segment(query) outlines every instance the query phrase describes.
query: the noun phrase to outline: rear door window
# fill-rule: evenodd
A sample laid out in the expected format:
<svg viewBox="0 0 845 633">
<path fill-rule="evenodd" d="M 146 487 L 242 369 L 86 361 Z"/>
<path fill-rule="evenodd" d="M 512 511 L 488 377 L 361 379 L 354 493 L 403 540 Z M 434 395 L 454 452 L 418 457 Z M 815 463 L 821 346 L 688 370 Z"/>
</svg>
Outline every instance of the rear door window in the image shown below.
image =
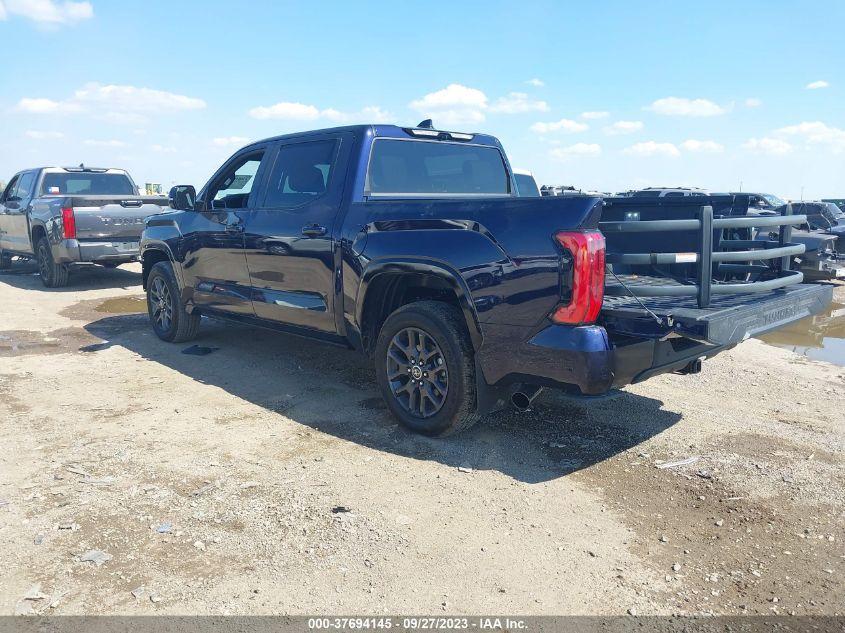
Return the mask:
<svg viewBox="0 0 845 633">
<path fill-rule="evenodd" d="M 510 178 L 501 152 L 495 147 L 444 142 L 410 141 L 395 139 L 376 139 L 373 144 L 367 179 L 367 195 L 408 195 L 412 196 L 475 195 L 510 195 Z"/>
<path fill-rule="evenodd" d="M 272 169 L 263 206 L 268 208 L 291 209 L 302 206 L 324 195 L 328 188 L 336 155 L 337 139 L 321 140 L 288 144 L 281 146 Z"/>
</svg>

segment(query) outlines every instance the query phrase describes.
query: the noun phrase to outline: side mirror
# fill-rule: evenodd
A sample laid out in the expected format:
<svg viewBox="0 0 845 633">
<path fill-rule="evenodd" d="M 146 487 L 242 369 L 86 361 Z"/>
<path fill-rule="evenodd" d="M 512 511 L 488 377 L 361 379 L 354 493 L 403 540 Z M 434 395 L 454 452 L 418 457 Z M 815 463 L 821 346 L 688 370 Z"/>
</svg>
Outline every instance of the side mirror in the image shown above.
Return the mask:
<svg viewBox="0 0 845 633">
<path fill-rule="evenodd" d="M 169 203 L 170 207 L 177 210 L 191 211 L 195 209 L 196 193 L 195 187 L 191 185 L 178 185 L 171 188 L 168 195 Z"/>
</svg>

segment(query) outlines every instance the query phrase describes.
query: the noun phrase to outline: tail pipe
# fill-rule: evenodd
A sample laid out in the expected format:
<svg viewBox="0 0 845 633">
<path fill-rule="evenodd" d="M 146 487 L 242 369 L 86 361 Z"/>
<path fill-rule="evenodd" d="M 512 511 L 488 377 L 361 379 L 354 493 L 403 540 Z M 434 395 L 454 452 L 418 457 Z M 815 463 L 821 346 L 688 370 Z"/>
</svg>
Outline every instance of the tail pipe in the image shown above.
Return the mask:
<svg viewBox="0 0 845 633">
<path fill-rule="evenodd" d="M 543 388 L 539 386 L 525 385 L 511 396 L 511 401 L 514 407 L 521 411 L 527 410 L 536 397 L 540 394 Z"/>
</svg>

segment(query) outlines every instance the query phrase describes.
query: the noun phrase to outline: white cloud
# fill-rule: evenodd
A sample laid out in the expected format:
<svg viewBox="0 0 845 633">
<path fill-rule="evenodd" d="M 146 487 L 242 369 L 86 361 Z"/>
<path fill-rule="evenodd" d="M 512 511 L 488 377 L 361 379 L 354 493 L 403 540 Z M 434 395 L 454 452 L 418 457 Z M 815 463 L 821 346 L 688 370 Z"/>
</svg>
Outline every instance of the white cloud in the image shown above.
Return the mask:
<svg viewBox="0 0 845 633">
<path fill-rule="evenodd" d="M 259 106 L 249 110 L 249 115 L 254 118 L 263 120 L 268 119 L 274 119 L 304 121 L 314 121 L 322 118 L 335 123 L 350 123 L 354 122 L 369 123 L 381 123 L 393 121 L 393 115 L 377 106 L 368 106 L 357 112 L 347 113 L 332 108 L 320 109 L 313 105 L 296 102 L 280 102 L 270 106 Z"/>
<path fill-rule="evenodd" d="M 490 112 L 497 112 L 507 114 L 513 114 L 537 111 L 546 112 L 550 109 L 547 103 L 541 100 L 530 100 L 527 94 L 519 92 L 511 92 L 507 96 L 499 98 L 490 108 Z"/>
<path fill-rule="evenodd" d="M 25 136 L 37 140 L 42 140 L 59 139 L 64 138 L 64 134 L 60 132 L 50 131 L 27 130 L 25 133 Z"/>
<path fill-rule="evenodd" d="M 206 107 L 206 103 L 201 99 L 155 89 L 125 85 L 103 85 L 96 83 L 90 83 L 75 92 L 73 99 L 80 104 L 88 104 L 100 106 L 119 112 L 127 112 L 160 113 L 202 109 Z"/>
<path fill-rule="evenodd" d="M 158 144 L 154 144 L 149 148 L 153 151 L 159 153 L 177 153 L 178 150 L 172 146 L 166 146 Z"/>
<path fill-rule="evenodd" d="M 482 91 L 459 84 L 450 84 L 445 88 L 425 95 L 420 99 L 410 102 L 409 107 L 424 116 L 436 119 L 437 123 L 454 124 L 478 124 L 485 120 L 484 112 L 488 106 L 488 98 Z"/>
<path fill-rule="evenodd" d="M 546 85 L 543 81 L 538 78 L 534 78 L 527 80 L 525 83 L 534 87 L 543 87 Z"/>
<path fill-rule="evenodd" d="M 569 119 L 563 119 L 553 122 L 538 122 L 533 124 L 530 129 L 539 134 L 546 134 L 555 132 L 568 133 L 575 133 L 584 132 L 590 128 L 587 124 Z"/>
<path fill-rule="evenodd" d="M 33 114 L 56 114 L 74 112 L 78 112 L 81 108 L 76 104 L 65 102 L 56 101 L 45 98 L 30 98 L 26 97 L 19 100 L 16 106 L 16 111 Z"/>
<path fill-rule="evenodd" d="M 575 157 L 597 156 L 601 154 L 601 146 L 597 144 L 577 143 L 576 144 L 564 147 L 560 147 L 549 150 L 549 154 L 552 158 L 561 159 L 567 159 Z"/>
<path fill-rule="evenodd" d="M 778 156 L 782 156 L 790 153 L 793 149 L 792 145 L 785 141 L 779 139 L 767 137 L 761 138 L 751 138 L 743 144 L 743 148 L 755 153 L 760 153 Z"/>
<path fill-rule="evenodd" d="M 93 17 L 93 5 L 89 2 L 79 2 L 66 0 L 59 2 L 52 0 L 0 0 L 0 21 L 14 15 L 28 19 L 45 28 L 56 28 L 63 25 L 71 25 Z"/>
<path fill-rule="evenodd" d="M 831 85 L 827 81 L 821 80 L 817 80 L 819 81 L 814 81 L 806 85 L 805 88 L 811 90 L 822 89 L 827 88 Z"/>
<path fill-rule="evenodd" d="M 836 153 L 845 152 L 845 129 L 838 128 L 829 126 L 821 121 L 816 121 L 812 122 L 803 122 L 799 124 L 781 128 L 775 131 L 775 134 L 782 136 L 792 136 L 803 137 L 805 141 L 809 144 L 828 146 Z"/>
<path fill-rule="evenodd" d="M 259 106 L 249 110 L 249 115 L 254 118 L 259 119 L 276 119 L 299 120 L 314 120 L 320 117 L 320 113 L 319 109 L 312 105 L 308 105 L 296 102 L 280 102 L 270 106 Z"/>
<path fill-rule="evenodd" d="M 607 118 L 611 114 L 606 111 L 588 111 L 581 114 L 581 118 L 589 120 L 594 120 Z"/>
<path fill-rule="evenodd" d="M 604 128 L 604 133 L 608 135 L 622 135 L 634 133 L 640 131 L 645 127 L 642 121 L 628 121 L 620 120 L 622 121 L 617 121 L 610 125 Z"/>
<path fill-rule="evenodd" d="M 250 139 L 238 136 L 230 136 L 228 137 L 216 137 L 212 139 L 212 144 L 219 147 L 241 147 L 249 143 Z"/>
<path fill-rule="evenodd" d="M 758 98 L 747 98 L 744 103 L 746 107 L 750 108 L 754 108 L 762 106 L 762 101 Z"/>
<path fill-rule="evenodd" d="M 96 140 L 88 139 L 82 142 L 85 144 L 83 145 L 95 147 L 114 148 L 120 148 L 125 147 L 128 145 L 122 141 L 111 139 L 113 140 Z"/>
<path fill-rule="evenodd" d="M 87 112 L 117 123 L 137 124 L 146 121 L 147 115 L 168 113 L 206 108 L 204 100 L 165 91 L 127 85 L 103 85 L 96 83 L 89 83 L 76 91 L 72 97 L 59 101 L 47 98 L 23 97 L 16 106 L 16 111 L 34 114 L 61 114 Z"/>
<path fill-rule="evenodd" d="M 692 99 L 673 97 L 668 97 L 656 100 L 649 106 L 645 108 L 658 114 L 670 116 L 705 117 L 716 116 L 725 114 L 728 110 L 709 100 L 700 98 L 696 99 Z"/>
<path fill-rule="evenodd" d="M 724 146 L 712 140 L 702 140 L 688 139 L 680 144 L 681 148 L 687 151 L 695 153 L 720 153 L 724 151 Z"/>
<path fill-rule="evenodd" d="M 659 156 L 670 157 L 676 157 L 680 156 L 680 152 L 674 144 L 670 143 L 663 143 L 652 141 L 647 141 L 635 144 L 622 150 L 624 154 L 643 157 Z"/>
</svg>

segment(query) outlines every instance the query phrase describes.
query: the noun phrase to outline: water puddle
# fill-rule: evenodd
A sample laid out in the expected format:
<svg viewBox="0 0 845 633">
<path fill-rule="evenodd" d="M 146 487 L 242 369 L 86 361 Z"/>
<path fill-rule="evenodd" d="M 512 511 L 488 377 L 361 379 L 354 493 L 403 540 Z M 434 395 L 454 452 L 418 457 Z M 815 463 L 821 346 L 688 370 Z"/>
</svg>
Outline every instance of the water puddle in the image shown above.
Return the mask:
<svg viewBox="0 0 845 633">
<path fill-rule="evenodd" d="M 845 304 L 834 302 L 826 312 L 800 320 L 786 327 L 763 335 L 758 337 L 768 344 L 787 349 L 811 359 L 825 361 L 845 367 Z"/>
<path fill-rule="evenodd" d="M 88 344 L 97 341 L 82 328 L 65 328 L 47 333 L 20 330 L 0 331 L 0 357 L 8 357 L 65 353 L 76 348 L 81 344 Z"/>
<path fill-rule="evenodd" d="M 116 297 L 103 301 L 94 308 L 96 312 L 116 314 L 125 314 L 143 312 L 147 311 L 146 299 L 145 296 L 133 296 L 131 297 Z"/>
</svg>

